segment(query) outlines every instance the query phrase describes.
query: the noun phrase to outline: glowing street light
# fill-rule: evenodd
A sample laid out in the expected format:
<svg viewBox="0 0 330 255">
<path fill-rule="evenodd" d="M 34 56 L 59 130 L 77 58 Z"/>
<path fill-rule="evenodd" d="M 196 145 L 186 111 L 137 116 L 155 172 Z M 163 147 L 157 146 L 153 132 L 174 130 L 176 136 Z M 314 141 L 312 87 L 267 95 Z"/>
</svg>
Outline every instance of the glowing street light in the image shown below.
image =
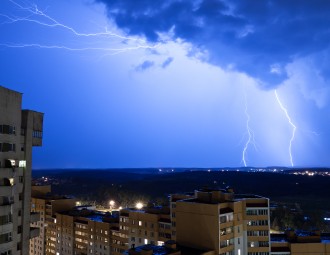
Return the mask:
<svg viewBox="0 0 330 255">
<path fill-rule="evenodd" d="M 114 200 L 110 200 L 109 203 L 110 210 L 111 212 L 114 207 L 115 203 L 115 201 Z"/>
<path fill-rule="evenodd" d="M 136 204 L 136 208 L 140 210 L 141 209 L 143 208 L 143 204 L 141 202 L 137 202 Z"/>
</svg>

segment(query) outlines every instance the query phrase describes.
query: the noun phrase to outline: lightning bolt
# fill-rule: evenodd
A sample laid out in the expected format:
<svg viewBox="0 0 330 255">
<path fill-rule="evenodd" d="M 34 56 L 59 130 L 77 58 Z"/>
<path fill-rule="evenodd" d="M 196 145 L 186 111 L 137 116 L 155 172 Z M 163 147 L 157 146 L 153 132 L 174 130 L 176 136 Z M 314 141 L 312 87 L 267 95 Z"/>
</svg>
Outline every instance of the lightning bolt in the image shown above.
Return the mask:
<svg viewBox="0 0 330 255">
<path fill-rule="evenodd" d="M 243 149 L 242 154 L 242 160 L 245 167 L 247 166 L 246 157 L 247 151 L 250 145 L 252 144 L 255 148 L 256 150 L 256 145 L 254 137 L 254 133 L 250 127 L 250 116 L 248 112 L 248 108 L 247 99 L 246 93 L 244 94 L 245 98 L 245 106 L 246 124 L 246 132 L 248 136 L 248 138 Z"/>
<path fill-rule="evenodd" d="M 12 0 L 7 0 L 10 2 L 18 9 L 27 13 L 25 16 L 21 17 L 11 16 L 4 14 L 0 13 L 0 17 L 4 17 L 5 21 L 1 23 L 1 25 L 10 24 L 21 22 L 25 22 L 37 24 L 37 25 L 50 28 L 60 28 L 69 32 L 75 37 L 88 38 L 117 39 L 121 44 L 134 43 L 135 45 L 124 47 L 113 47 L 115 48 L 107 47 L 73 47 L 65 45 L 45 45 L 36 43 L 26 44 L 14 44 L 4 43 L 0 44 L 0 46 L 4 47 L 15 48 L 21 48 L 30 47 L 48 49 L 62 49 L 72 51 L 101 51 L 110 52 L 110 55 L 113 55 L 129 51 L 141 49 L 151 49 L 156 48 L 159 44 L 154 45 L 150 45 L 146 43 L 146 41 L 139 38 L 129 37 L 114 33 L 105 28 L 105 30 L 101 32 L 91 33 L 82 33 L 71 27 L 60 22 L 54 18 L 48 15 L 43 11 L 39 9 L 37 5 L 25 7 L 18 3 Z M 109 44 L 109 41 L 105 42 Z M 111 41 L 112 43 L 115 41 Z"/>
<path fill-rule="evenodd" d="M 152 46 L 147 46 L 139 45 L 135 47 L 117 48 L 97 47 L 89 47 L 75 48 L 66 46 L 52 45 L 31 44 L 0 44 L 0 46 L 8 47 L 13 48 L 18 48 L 31 47 L 45 49 L 62 49 L 72 51 L 86 51 L 90 50 L 97 51 L 104 51 L 113 52 L 113 53 L 109 55 L 113 55 L 125 52 L 132 50 L 143 49 L 150 49 L 151 47 Z"/>
<path fill-rule="evenodd" d="M 292 134 L 289 145 L 289 150 L 290 162 L 292 167 L 294 166 L 292 154 L 292 144 L 295 137 L 296 128 L 297 128 L 292 121 L 290 117 L 286 108 L 284 107 L 279 98 L 276 89 L 275 91 L 275 95 L 278 103 L 285 114 L 287 119 L 288 119 L 289 124 L 291 125 L 293 129 L 292 130 Z"/>
</svg>

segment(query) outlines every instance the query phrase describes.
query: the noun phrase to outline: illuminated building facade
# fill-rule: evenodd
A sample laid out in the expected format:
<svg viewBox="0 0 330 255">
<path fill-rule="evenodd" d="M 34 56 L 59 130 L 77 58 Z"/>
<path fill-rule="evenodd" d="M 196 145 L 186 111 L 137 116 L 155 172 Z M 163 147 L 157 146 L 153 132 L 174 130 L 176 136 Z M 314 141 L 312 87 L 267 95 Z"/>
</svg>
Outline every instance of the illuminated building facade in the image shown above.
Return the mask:
<svg viewBox="0 0 330 255">
<path fill-rule="evenodd" d="M 126 239 L 124 242 L 128 244 L 128 247 L 132 247 L 149 244 L 156 245 L 163 245 L 167 241 L 172 239 L 171 232 L 171 226 L 170 209 L 167 207 L 159 207 L 150 206 L 140 209 L 128 208 L 130 209 L 124 209 L 120 211 L 120 231 L 125 235 Z"/>
<path fill-rule="evenodd" d="M 71 210 L 66 212 L 56 213 L 52 220 L 48 225 L 46 229 L 46 254 L 65 255 L 85 255 L 89 254 L 100 255 L 121 254 L 127 247 L 123 248 L 120 244 L 119 235 L 119 219 L 118 215 L 113 215 L 109 213 L 105 213 L 87 209 L 82 207 L 77 207 L 77 209 Z"/>
<path fill-rule="evenodd" d="M 43 118 L 43 114 L 38 112 L 21 109 L 22 101 L 22 94 L 5 88 L 0 86 L 0 254 L 3 255 L 29 254 L 29 239 L 39 235 L 39 229 L 35 228 L 30 228 L 30 222 L 38 220 L 39 214 L 30 215 L 31 187 L 32 146 L 42 146 Z"/>
<path fill-rule="evenodd" d="M 30 240 L 30 255 L 45 255 L 46 233 L 46 228 L 48 224 L 53 222 L 53 216 L 57 212 L 74 209 L 76 203 L 75 199 L 62 196 L 56 196 L 51 194 L 51 186 L 49 185 L 47 186 L 32 186 L 31 211 L 33 214 L 36 213 L 40 215 L 40 217 L 38 221 L 31 223 L 31 227 L 39 228 L 40 232 L 39 236 L 36 237 Z"/>
<path fill-rule="evenodd" d="M 253 195 L 236 195 L 231 189 L 223 190 L 218 190 L 202 189 L 195 191 L 194 197 L 180 200 L 175 200 L 175 207 L 172 201 L 172 218 L 175 218 L 176 239 L 177 243 L 184 246 L 198 249 L 213 250 L 215 254 L 226 255 L 270 255 L 270 247 L 269 242 L 270 238 L 269 215 L 269 199 Z"/>
</svg>

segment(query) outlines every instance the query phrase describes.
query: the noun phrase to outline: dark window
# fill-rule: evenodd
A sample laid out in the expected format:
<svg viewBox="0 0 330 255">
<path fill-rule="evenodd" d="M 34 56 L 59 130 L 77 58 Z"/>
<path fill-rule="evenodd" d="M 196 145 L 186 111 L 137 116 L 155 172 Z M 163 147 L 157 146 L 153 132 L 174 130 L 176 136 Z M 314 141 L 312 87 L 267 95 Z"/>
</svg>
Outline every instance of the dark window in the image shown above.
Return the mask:
<svg viewBox="0 0 330 255">
<path fill-rule="evenodd" d="M 15 153 L 16 149 L 16 145 L 15 144 L 5 143 L 0 143 L 0 152 L 5 152 L 14 151 Z"/>
<path fill-rule="evenodd" d="M 5 134 L 14 134 L 15 136 L 16 132 L 16 128 L 14 126 L 6 125 L 0 125 L 0 133 Z"/>
</svg>

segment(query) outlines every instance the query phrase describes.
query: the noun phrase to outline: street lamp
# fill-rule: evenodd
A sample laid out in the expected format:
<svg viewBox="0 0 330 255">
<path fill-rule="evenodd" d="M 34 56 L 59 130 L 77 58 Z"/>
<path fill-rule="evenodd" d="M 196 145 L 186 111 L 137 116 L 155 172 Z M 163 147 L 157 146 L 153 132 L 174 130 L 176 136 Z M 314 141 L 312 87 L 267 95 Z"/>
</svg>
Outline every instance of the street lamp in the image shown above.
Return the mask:
<svg viewBox="0 0 330 255">
<path fill-rule="evenodd" d="M 115 201 L 114 200 L 110 200 L 109 203 L 110 210 L 111 212 L 115 204 Z"/>
<path fill-rule="evenodd" d="M 143 208 L 143 204 L 141 202 L 137 202 L 136 204 L 136 208 L 140 210 L 141 209 Z"/>
</svg>

